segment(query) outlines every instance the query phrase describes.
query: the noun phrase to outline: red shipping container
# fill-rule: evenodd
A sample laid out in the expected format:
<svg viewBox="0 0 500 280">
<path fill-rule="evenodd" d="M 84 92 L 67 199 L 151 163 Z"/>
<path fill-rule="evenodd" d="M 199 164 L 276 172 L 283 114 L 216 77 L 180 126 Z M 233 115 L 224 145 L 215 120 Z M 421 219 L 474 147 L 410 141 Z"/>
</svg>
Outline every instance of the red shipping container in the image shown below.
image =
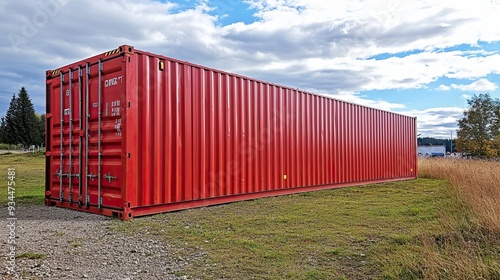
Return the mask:
<svg viewBox="0 0 500 280">
<path fill-rule="evenodd" d="M 358 105 L 213 69 L 142 51 L 125 45 L 116 49 L 46 73 L 47 120 L 46 125 L 46 204 L 117 217 L 126 220 L 139 216 L 169 211 L 263 197 L 333 188 L 417 178 L 416 123 L 415 118 Z"/>
</svg>

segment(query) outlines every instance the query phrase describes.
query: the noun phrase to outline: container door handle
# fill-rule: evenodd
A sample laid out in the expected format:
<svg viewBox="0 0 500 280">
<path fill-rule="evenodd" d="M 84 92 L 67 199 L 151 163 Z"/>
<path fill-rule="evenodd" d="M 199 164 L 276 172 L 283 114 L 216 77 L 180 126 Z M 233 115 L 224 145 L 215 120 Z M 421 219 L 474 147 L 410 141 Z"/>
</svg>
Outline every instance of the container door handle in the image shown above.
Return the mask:
<svg viewBox="0 0 500 280">
<path fill-rule="evenodd" d="M 109 171 L 108 173 L 103 176 L 103 177 L 109 181 L 110 184 L 112 181 L 112 180 L 116 180 L 118 178 L 114 176 L 111 176 L 111 174 Z"/>
<path fill-rule="evenodd" d="M 91 172 L 91 173 L 86 176 L 91 179 L 93 182 L 95 178 L 99 176 L 95 175 Z"/>
</svg>

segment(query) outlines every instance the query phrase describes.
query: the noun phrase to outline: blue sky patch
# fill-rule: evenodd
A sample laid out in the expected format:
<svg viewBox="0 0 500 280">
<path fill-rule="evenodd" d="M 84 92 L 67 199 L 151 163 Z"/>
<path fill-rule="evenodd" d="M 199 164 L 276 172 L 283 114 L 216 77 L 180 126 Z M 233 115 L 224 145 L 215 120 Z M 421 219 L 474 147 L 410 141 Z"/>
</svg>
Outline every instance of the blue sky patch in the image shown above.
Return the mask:
<svg viewBox="0 0 500 280">
<path fill-rule="evenodd" d="M 238 22 L 242 22 L 246 24 L 250 24 L 256 20 L 256 17 L 254 17 L 255 9 L 251 9 L 248 4 L 238 1 L 231 0 L 227 1 L 219 0 L 209 0 L 209 5 L 215 7 L 215 10 L 211 11 L 211 13 L 220 17 L 218 22 L 222 25 L 227 25 Z"/>
<path fill-rule="evenodd" d="M 408 51 L 397 53 L 383 53 L 372 56 L 367 59 L 383 60 L 394 57 L 402 58 L 406 57 L 410 55 L 422 53 L 425 52 L 422 50 L 411 50 L 413 51 Z"/>
</svg>

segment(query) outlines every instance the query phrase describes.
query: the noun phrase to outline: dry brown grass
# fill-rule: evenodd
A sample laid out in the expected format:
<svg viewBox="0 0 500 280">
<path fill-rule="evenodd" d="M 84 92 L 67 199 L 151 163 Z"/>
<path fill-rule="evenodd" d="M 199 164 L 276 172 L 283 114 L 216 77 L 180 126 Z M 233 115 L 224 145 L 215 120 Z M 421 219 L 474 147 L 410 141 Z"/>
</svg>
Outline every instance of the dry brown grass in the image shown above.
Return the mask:
<svg viewBox="0 0 500 280">
<path fill-rule="evenodd" d="M 432 159 L 427 158 L 419 160 L 419 177 L 445 179 L 450 182 L 450 193 L 456 198 L 458 207 L 455 213 L 442 213 L 442 220 L 444 230 L 442 234 L 435 234 L 423 233 L 422 240 L 424 248 L 425 262 L 423 269 L 424 279 L 500 279 L 500 162 L 457 159 Z"/>
<path fill-rule="evenodd" d="M 479 160 L 451 159 L 442 159 L 426 158 L 419 161 L 419 176 L 428 178 L 441 179 L 447 179 L 451 184 L 453 190 L 458 196 L 472 210 L 474 214 L 479 220 L 481 225 L 490 231 L 500 234 L 500 162 Z"/>
</svg>

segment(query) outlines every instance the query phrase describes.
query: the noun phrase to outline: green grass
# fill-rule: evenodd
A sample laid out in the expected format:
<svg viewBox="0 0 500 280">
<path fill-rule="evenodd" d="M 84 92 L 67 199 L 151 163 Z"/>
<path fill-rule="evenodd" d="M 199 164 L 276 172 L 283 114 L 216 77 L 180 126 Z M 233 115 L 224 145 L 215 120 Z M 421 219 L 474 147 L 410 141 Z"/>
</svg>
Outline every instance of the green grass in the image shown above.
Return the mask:
<svg viewBox="0 0 500 280">
<path fill-rule="evenodd" d="M 497 236 L 480 225 L 477 218 L 452 192 L 448 181 L 431 179 L 416 180 L 322 191 L 268 198 L 176 212 L 135 219 L 129 222 L 115 221 L 110 229 L 128 233 L 131 237 L 160 239 L 172 245 L 175 253 L 184 258 L 189 257 L 189 265 L 177 274 L 206 279 L 285 279 L 475 279 L 500 279 L 500 245 Z M 7 198 L 7 167 L 16 167 L 16 202 L 28 204 L 43 204 L 44 186 L 44 154 L 0 155 L 0 171 L 6 174 L 1 175 L 0 202 L 5 205 Z M 81 240 L 75 239 L 69 243 L 74 249 L 82 246 Z M 44 258 L 36 254 L 25 253 L 24 258 Z M 56 237 L 64 234 L 55 232 Z"/>
<path fill-rule="evenodd" d="M 34 204 L 41 205 L 44 201 L 44 194 L 45 158 L 43 153 L 27 153 L 23 154 L 8 154 L 0 155 L 0 205 L 6 205 L 8 198 L 7 194 L 8 168 L 15 168 L 15 202 L 23 204 Z"/>
<path fill-rule="evenodd" d="M 25 252 L 15 256 L 19 259 L 23 258 L 30 259 L 43 259 L 45 258 L 45 254 L 41 253 Z"/>
<path fill-rule="evenodd" d="M 308 279 L 422 279 L 428 270 L 425 257 L 430 249 L 423 245 L 425 238 L 446 236 L 450 225 L 458 227 L 460 223 L 471 219 L 462 205 L 449 194 L 449 186 L 446 181 L 425 179 L 324 191 L 269 198 L 139 218 L 125 223 L 116 221 L 115 228 L 141 237 L 145 232 L 184 249 L 186 256 L 200 248 L 207 253 L 207 258 L 200 259 L 186 268 L 185 274 L 195 277 L 217 279 L 223 278 L 236 279 L 254 278 L 259 279 L 277 279 L 281 278 Z M 477 246 L 484 246 L 483 254 L 497 264 L 500 251 L 498 244 L 488 244 L 483 242 Z"/>
<path fill-rule="evenodd" d="M 0 143 L 0 150 L 20 150 L 22 147 L 22 145 L 14 145 L 10 144 Z"/>
<path fill-rule="evenodd" d="M 84 239 L 82 238 L 76 238 L 71 241 L 71 247 L 73 248 L 77 248 L 83 246 L 83 243 Z"/>
</svg>

